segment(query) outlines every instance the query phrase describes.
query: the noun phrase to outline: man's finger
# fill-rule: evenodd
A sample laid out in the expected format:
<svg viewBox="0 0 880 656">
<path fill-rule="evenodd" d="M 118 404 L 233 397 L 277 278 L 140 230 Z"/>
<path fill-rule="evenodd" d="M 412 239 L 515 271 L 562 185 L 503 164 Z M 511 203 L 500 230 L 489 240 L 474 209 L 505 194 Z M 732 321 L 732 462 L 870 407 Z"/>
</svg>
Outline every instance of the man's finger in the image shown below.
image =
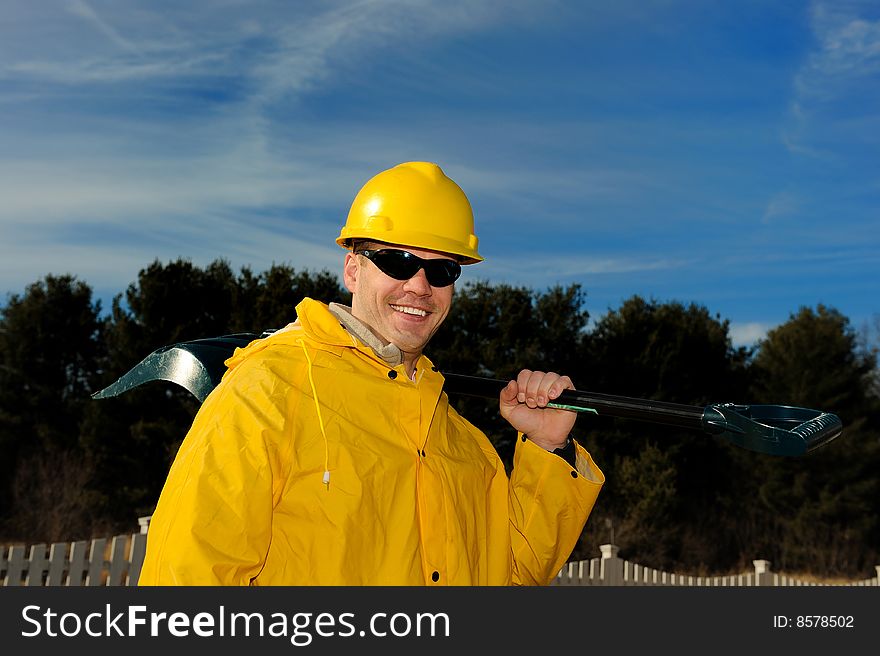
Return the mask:
<svg viewBox="0 0 880 656">
<path fill-rule="evenodd" d="M 566 389 L 575 389 L 572 380 L 567 376 L 561 376 L 553 382 L 548 392 L 549 397 L 551 400 L 556 398 Z"/>
<path fill-rule="evenodd" d="M 517 400 L 521 403 L 526 403 L 527 401 L 528 385 L 533 372 L 527 369 L 522 369 L 517 377 L 517 385 L 518 389 L 517 396 Z"/>
<path fill-rule="evenodd" d="M 510 380 L 507 385 L 501 390 L 500 399 L 502 403 L 510 405 L 515 405 L 517 401 L 518 383 L 514 380 Z"/>
<path fill-rule="evenodd" d="M 538 401 L 541 386 L 541 382 L 544 376 L 543 372 L 537 371 L 532 371 L 529 376 L 525 386 L 525 402 L 529 408 L 535 408 L 539 406 Z"/>
</svg>

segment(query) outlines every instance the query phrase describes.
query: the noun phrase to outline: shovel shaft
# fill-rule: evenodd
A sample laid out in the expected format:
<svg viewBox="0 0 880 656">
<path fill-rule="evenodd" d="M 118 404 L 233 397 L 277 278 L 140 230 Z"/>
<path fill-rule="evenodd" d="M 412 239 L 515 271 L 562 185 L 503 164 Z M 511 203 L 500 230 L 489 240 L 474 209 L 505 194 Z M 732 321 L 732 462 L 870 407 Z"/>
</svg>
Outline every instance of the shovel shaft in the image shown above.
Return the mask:
<svg viewBox="0 0 880 656">
<path fill-rule="evenodd" d="M 700 430 L 704 429 L 703 423 L 704 407 L 694 406 L 573 390 L 565 390 L 554 401 L 554 405 L 563 405 L 575 410 L 594 411 L 598 414 Z M 509 383 L 505 380 L 485 378 L 443 372 L 446 382 L 444 388 L 448 393 L 497 399 L 502 389 Z"/>
<path fill-rule="evenodd" d="M 703 407 L 566 389 L 548 406 L 573 411 L 591 412 L 610 416 L 704 431 L 750 450 L 775 455 L 801 455 L 835 439 L 843 428 L 837 415 L 788 406 L 716 404 Z M 244 346 L 255 338 L 268 336 L 272 331 L 267 331 L 260 335 L 244 333 L 181 343 L 158 349 L 111 385 L 93 394 L 93 398 L 106 398 L 118 395 L 151 380 L 166 380 L 182 386 L 202 402 L 219 382 L 225 370 L 225 360 L 237 346 Z M 501 391 L 510 381 L 457 374 L 443 373 L 447 393 L 475 396 L 497 400 Z"/>
</svg>

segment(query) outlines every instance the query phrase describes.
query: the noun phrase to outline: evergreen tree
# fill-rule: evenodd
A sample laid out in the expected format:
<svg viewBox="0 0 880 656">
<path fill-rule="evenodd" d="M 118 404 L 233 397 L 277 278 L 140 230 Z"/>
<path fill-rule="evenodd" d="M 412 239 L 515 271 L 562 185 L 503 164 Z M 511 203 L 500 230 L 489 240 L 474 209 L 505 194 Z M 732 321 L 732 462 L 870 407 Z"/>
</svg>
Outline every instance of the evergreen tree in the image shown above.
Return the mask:
<svg viewBox="0 0 880 656">
<path fill-rule="evenodd" d="M 30 285 L 22 295 L 12 294 L 0 312 L 0 453 L 0 520 L 11 534 L 21 530 L 28 517 L 22 517 L 26 501 L 34 514 L 45 516 L 52 510 L 32 502 L 40 492 L 40 480 L 34 473 L 48 453 L 54 454 L 56 462 L 67 454 L 79 459 L 78 431 L 88 394 L 98 377 L 104 343 L 99 301 L 93 301 L 91 287 L 71 275 L 49 276 Z M 53 529 L 47 525 L 41 535 L 49 535 Z M 80 470 L 88 464 L 80 462 Z"/>
<path fill-rule="evenodd" d="M 790 317 L 789 321 L 770 331 L 760 345 L 752 367 L 753 394 L 764 402 L 826 409 L 838 414 L 849 424 L 864 412 L 869 378 L 876 365 L 872 355 L 860 351 L 857 334 L 851 326 L 848 319 L 835 309 L 820 305 L 815 310 L 804 307 Z"/>
<path fill-rule="evenodd" d="M 880 493 L 880 438 L 877 397 L 867 393 L 876 364 L 873 355 L 859 348 L 858 339 L 847 318 L 834 309 L 820 305 L 815 309 L 802 307 L 789 321 L 768 333 L 752 363 L 753 395 L 763 402 L 812 408 L 837 413 L 844 424 L 844 433 L 833 442 L 804 457 L 793 459 L 758 457 L 754 454 L 738 455 L 750 501 L 739 521 L 742 543 L 758 549 L 780 569 L 805 571 L 812 567 L 833 574 L 856 576 L 878 562 L 880 538 L 878 516 Z"/>
<path fill-rule="evenodd" d="M 100 493 L 101 512 L 119 527 L 130 526 L 137 515 L 150 513 L 163 483 L 170 463 L 198 408 L 198 403 L 188 392 L 175 385 L 149 383 L 118 397 L 92 402 L 88 405 L 81 436 L 82 443 L 97 468 L 96 490 Z M 157 260 L 139 272 L 137 280 L 114 299 L 111 315 L 106 318 L 107 354 L 105 373 L 96 390 L 110 384 L 156 349 L 179 342 L 228 333 L 238 282 L 227 262 L 218 260 L 202 268 L 183 258 L 164 264 Z"/>
<path fill-rule="evenodd" d="M 256 277 L 249 268 L 242 269 L 238 279 L 238 291 L 230 328 L 237 332 L 253 332 L 259 334 L 265 330 L 282 328 L 295 319 L 295 306 L 307 297 L 327 303 L 334 302 L 350 304 L 352 295 L 341 287 L 338 278 L 326 270 L 315 274 L 307 271 L 296 271 L 292 266 L 274 264 L 266 271 Z"/>
<path fill-rule="evenodd" d="M 737 511 L 726 501 L 735 491 L 731 462 L 733 446 L 704 433 L 657 424 L 585 415 L 580 422 L 591 430 L 594 455 L 608 478 L 596 510 L 597 520 L 608 519 L 616 528 L 617 541 L 629 557 L 659 567 L 696 569 L 728 564 L 737 557 L 725 517 Z M 588 336 L 582 376 L 589 380 L 592 391 L 703 407 L 711 402 L 744 401 L 746 385 L 745 366 L 747 351 L 731 347 L 727 323 L 700 305 L 650 301 L 635 296 L 601 318 Z M 588 535 L 585 550 L 595 552 L 597 546 Z"/>
</svg>

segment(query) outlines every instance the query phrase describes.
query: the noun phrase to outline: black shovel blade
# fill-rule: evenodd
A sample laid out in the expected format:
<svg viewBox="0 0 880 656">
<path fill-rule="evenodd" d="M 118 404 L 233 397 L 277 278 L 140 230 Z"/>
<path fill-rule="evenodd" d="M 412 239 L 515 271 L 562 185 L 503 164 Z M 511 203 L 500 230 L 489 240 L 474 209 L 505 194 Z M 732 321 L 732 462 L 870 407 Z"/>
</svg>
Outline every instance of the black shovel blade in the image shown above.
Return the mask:
<svg viewBox="0 0 880 656">
<path fill-rule="evenodd" d="M 799 456 L 815 450 L 838 437 L 842 431 L 842 421 L 834 414 L 795 406 L 760 404 L 756 405 L 716 404 L 706 407 L 703 417 L 704 429 L 711 434 L 718 435 L 739 446 L 754 451 L 772 455 Z"/>
</svg>

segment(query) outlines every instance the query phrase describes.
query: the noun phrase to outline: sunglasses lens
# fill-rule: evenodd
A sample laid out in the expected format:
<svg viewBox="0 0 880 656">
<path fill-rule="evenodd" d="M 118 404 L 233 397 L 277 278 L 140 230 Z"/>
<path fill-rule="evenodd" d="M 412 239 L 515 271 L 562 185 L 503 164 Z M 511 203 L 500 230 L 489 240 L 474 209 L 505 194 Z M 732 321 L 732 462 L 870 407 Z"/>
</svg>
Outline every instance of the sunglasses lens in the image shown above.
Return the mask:
<svg viewBox="0 0 880 656">
<path fill-rule="evenodd" d="M 408 252 L 397 250 L 385 249 L 374 253 L 370 258 L 383 273 L 397 280 L 407 280 L 417 273 L 420 267 L 419 261 Z"/>
<path fill-rule="evenodd" d="M 406 251 L 394 249 L 383 249 L 376 251 L 363 251 L 362 253 L 367 257 L 385 274 L 397 280 L 407 280 L 413 277 L 420 268 L 424 268 L 427 280 L 433 287 L 445 287 L 451 285 L 460 276 L 461 270 L 459 263 L 448 259 L 422 259 Z"/>
<path fill-rule="evenodd" d="M 455 282 L 461 273 L 461 269 L 460 265 L 452 260 L 442 259 L 426 260 L 424 267 L 428 283 L 435 287 L 444 287 L 450 285 Z"/>
</svg>

